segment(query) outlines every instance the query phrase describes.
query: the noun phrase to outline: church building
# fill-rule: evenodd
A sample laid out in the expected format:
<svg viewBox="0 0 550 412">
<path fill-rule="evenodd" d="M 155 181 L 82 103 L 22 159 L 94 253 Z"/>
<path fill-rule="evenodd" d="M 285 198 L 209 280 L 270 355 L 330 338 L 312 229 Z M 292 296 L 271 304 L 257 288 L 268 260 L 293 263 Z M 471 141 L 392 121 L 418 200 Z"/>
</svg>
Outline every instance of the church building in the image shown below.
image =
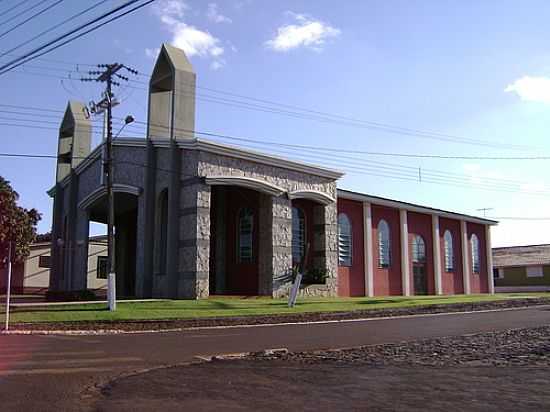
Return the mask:
<svg viewBox="0 0 550 412">
<path fill-rule="evenodd" d="M 343 173 L 326 168 L 194 137 L 196 75 L 183 50 L 163 44 L 150 79 L 147 138 L 117 138 L 113 143 L 115 214 L 115 243 L 117 294 L 125 297 L 199 299 L 214 295 L 261 295 L 277 297 L 287 296 L 296 270 L 305 274 L 300 294 L 305 296 L 372 296 L 395 295 L 493 293 L 490 228 L 494 221 L 339 189 L 337 184 Z M 103 144 L 91 151 L 92 122 L 83 115 L 84 104 L 70 101 L 59 130 L 56 184 L 48 193 L 54 198 L 52 237 L 50 290 L 74 291 L 87 289 L 89 222 L 107 222 L 107 199 L 102 170 Z"/>
</svg>

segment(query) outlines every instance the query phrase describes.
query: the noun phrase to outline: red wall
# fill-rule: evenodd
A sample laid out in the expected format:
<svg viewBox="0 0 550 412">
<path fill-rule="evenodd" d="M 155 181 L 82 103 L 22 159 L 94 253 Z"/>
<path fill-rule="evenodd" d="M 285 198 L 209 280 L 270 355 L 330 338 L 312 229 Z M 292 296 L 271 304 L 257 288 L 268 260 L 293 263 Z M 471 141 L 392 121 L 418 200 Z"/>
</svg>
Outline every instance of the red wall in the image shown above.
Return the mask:
<svg viewBox="0 0 550 412">
<path fill-rule="evenodd" d="M 467 223 L 468 239 L 468 252 L 470 268 L 470 285 L 471 293 L 488 293 L 487 264 L 485 232 L 485 228 L 482 224 Z M 480 250 L 480 274 L 474 274 L 472 270 L 471 245 L 470 239 L 472 234 L 476 234 L 479 240 Z"/>
<path fill-rule="evenodd" d="M 375 205 L 371 205 L 372 212 L 373 250 L 373 263 L 374 269 L 373 271 L 374 295 L 378 296 L 391 295 L 402 295 L 401 279 L 400 234 L 400 224 L 399 210 Z M 380 268 L 378 265 L 379 260 L 378 241 L 378 224 L 381 219 L 385 219 L 390 227 L 391 253 L 390 252 L 391 260 L 389 268 Z"/>
<path fill-rule="evenodd" d="M 460 294 L 464 293 L 463 282 L 462 253 L 461 252 L 461 242 L 460 221 L 444 218 L 439 218 L 440 234 L 441 261 L 442 279 L 442 284 L 443 294 Z M 453 239 L 453 251 L 454 257 L 453 272 L 447 272 L 445 269 L 445 260 L 444 237 L 446 229 L 451 232 Z"/>
<path fill-rule="evenodd" d="M 410 293 L 414 296 L 414 287 L 412 255 L 412 242 L 415 235 L 419 235 L 424 239 L 426 251 L 426 264 L 427 290 L 428 294 L 435 294 L 433 255 L 432 228 L 432 219 L 431 215 L 422 214 L 413 212 L 407 212 L 408 239 L 409 255 Z"/>
<path fill-rule="evenodd" d="M 338 213 L 345 213 L 351 221 L 352 229 L 352 267 L 342 266 L 338 266 L 338 296 L 365 296 L 364 258 L 364 241 L 363 218 L 363 203 L 345 199 L 338 199 L 337 205 Z"/>
</svg>

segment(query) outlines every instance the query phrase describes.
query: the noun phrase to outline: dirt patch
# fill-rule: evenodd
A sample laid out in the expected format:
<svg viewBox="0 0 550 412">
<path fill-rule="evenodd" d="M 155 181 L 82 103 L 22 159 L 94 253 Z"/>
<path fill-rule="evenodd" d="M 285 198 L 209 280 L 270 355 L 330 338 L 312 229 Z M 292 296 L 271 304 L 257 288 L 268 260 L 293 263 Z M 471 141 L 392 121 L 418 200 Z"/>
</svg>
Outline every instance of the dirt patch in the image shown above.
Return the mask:
<svg viewBox="0 0 550 412">
<path fill-rule="evenodd" d="M 17 330 L 110 330 L 131 331 L 180 329 L 200 327 L 271 324 L 299 322 L 331 321 L 368 318 L 389 317 L 422 314 L 447 313 L 525 307 L 540 305 L 550 305 L 550 298 L 523 298 L 521 299 L 509 299 L 500 301 L 416 306 L 410 308 L 372 309 L 342 312 L 317 312 L 293 314 L 229 317 L 197 318 L 189 319 L 150 320 L 130 321 L 96 321 L 19 323 L 11 327 Z"/>
<path fill-rule="evenodd" d="M 458 337 L 425 340 L 408 343 L 379 345 L 347 350 L 293 353 L 255 354 L 241 360 L 217 360 L 202 364 L 158 370 L 115 381 L 103 389 L 102 398 L 94 406 L 97 410 L 122 411 L 162 410 L 243 411 L 303 410 L 308 411 L 331 410 L 432 411 L 485 411 L 548 410 L 550 406 L 548 367 L 550 363 L 550 326 Z"/>
</svg>

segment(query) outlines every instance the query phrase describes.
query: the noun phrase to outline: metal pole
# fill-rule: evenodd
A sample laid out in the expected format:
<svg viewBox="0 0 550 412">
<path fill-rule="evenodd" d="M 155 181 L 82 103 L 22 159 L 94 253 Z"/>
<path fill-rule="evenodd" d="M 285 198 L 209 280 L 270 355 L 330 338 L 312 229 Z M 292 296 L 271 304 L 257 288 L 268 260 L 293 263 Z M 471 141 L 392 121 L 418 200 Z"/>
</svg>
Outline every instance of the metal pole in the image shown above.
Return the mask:
<svg viewBox="0 0 550 412">
<path fill-rule="evenodd" d="M 108 272 L 108 302 L 110 311 L 116 311 L 116 282 L 115 265 L 114 232 L 114 222 L 115 218 L 114 211 L 113 176 L 112 147 L 112 82 L 111 73 L 109 73 L 106 80 L 107 86 L 106 95 L 107 103 L 107 137 L 106 141 L 107 169 L 107 185 L 108 207 L 108 223 L 107 227 L 108 243 L 108 262 L 107 266 Z M 108 67 L 107 71 L 111 71 L 111 67 Z"/>
<path fill-rule="evenodd" d="M 12 248 L 11 241 L 9 241 L 8 248 L 8 277 L 7 281 L 6 300 L 6 306 L 5 327 L 5 331 L 9 331 L 9 312 L 10 308 L 11 288 L 12 265 Z"/>
</svg>

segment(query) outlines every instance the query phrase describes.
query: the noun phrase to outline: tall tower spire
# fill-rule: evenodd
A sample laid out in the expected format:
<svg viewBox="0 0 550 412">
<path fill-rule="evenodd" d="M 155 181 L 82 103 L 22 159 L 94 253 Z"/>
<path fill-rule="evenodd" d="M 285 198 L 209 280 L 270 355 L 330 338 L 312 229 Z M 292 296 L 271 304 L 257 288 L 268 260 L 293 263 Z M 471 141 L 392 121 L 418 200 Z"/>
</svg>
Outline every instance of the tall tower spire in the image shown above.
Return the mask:
<svg viewBox="0 0 550 412">
<path fill-rule="evenodd" d="M 191 64 L 183 51 L 167 44 L 163 44 L 158 57 L 150 80 L 149 89 L 148 138 L 158 139 L 162 138 L 172 140 L 194 139 L 195 115 L 196 74 Z"/>
</svg>

